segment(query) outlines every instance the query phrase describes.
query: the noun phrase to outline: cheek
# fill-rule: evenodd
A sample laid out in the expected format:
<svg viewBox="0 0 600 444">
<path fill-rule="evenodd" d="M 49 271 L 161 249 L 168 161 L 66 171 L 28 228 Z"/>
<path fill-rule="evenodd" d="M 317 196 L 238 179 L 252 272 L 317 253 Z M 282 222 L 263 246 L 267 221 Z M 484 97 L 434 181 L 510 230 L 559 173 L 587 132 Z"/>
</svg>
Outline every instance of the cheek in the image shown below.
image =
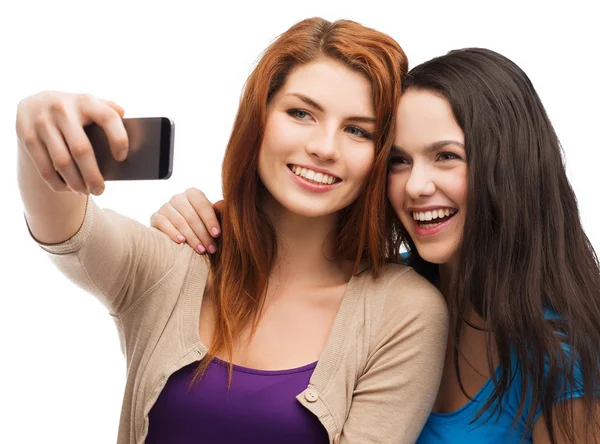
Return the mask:
<svg viewBox="0 0 600 444">
<path fill-rule="evenodd" d="M 446 182 L 445 187 L 448 191 L 448 193 L 451 193 L 449 197 L 453 199 L 455 203 L 459 205 L 459 207 L 466 207 L 467 197 L 467 172 L 466 167 L 461 170 L 456 172 L 450 176 Z"/>
<path fill-rule="evenodd" d="M 353 153 L 349 153 L 347 157 L 348 161 L 347 164 L 348 174 L 352 176 L 356 182 L 364 182 L 370 173 L 371 173 L 374 161 L 374 150 L 362 147 L 358 150 L 353 150 Z"/>
<path fill-rule="evenodd" d="M 390 173 L 388 176 L 387 185 L 387 192 L 388 198 L 396 212 L 399 213 L 399 210 L 403 207 L 404 203 L 405 188 L 406 182 L 399 174 Z"/>
<path fill-rule="evenodd" d="M 387 191 L 387 195 L 397 217 L 405 228 L 410 231 L 411 227 L 412 218 L 408 216 L 404 210 L 406 193 L 405 192 L 407 179 L 407 175 L 395 173 L 397 174 L 392 173 L 388 175 Z"/>
<path fill-rule="evenodd" d="M 259 150 L 258 163 L 258 174 L 261 180 L 264 184 L 264 176 L 265 178 L 267 167 L 268 149 L 264 141 Z"/>
<path fill-rule="evenodd" d="M 262 143 L 260 149 L 260 157 L 263 157 L 272 151 L 272 147 L 277 146 L 277 140 L 278 138 L 277 125 L 275 121 L 274 123 L 272 118 L 269 118 L 265 127 Z"/>
<path fill-rule="evenodd" d="M 275 164 L 272 162 L 280 158 L 281 155 L 285 155 L 289 150 L 289 134 L 286 138 L 286 133 L 284 125 L 280 116 L 275 114 L 268 117 L 266 124 L 262 142 L 259 150 L 258 167 L 259 176 L 264 180 L 265 175 L 272 174 L 271 170 L 275 169 Z"/>
<path fill-rule="evenodd" d="M 460 211 L 457 216 L 456 227 L 460 236 L 462 237 L 464 230 L 467 202 L 467 172 L 466 167 L 464 169 L 454 172 L 454 174 L 450 175 L 443 185 L 445 192 L 448 196 L 458 207 Z"/>
<path fill-rule="evenodd" d="M 297 129 L 280 113 L 275 112 L 268 117 L 267 120 L 264 132 L 263 141 L 261 147 L 261 154 L 263 151 L 265 156 L 269 154 L 277 154 L 284 153 L 289 150 L 291 146 L 295 146 L 299 143 Z"/>
<path fill-rule="evenodd" d="M 466 171 L 460 183 L 460 188 L 459 192 L 460 194 L 461 204 L 466 205 L 467 199 L 467 195 L 468 185 Z"/>
</svg>

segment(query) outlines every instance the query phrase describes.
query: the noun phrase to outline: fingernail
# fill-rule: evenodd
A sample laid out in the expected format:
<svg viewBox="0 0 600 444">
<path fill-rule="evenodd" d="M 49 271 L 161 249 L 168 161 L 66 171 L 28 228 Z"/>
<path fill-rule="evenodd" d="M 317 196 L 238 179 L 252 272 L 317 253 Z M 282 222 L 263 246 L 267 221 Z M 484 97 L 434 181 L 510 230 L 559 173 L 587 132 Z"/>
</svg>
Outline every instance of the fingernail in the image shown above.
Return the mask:
<svg viewBox="0 0 600 444">
<path fill-rule="evenodd" d="M 185 240 L 184 236 L 183 236 L 179 234 L 178 236 L 177 234 L 177 238 L 178 242 L 184 242 Z"/>
<path fill-rule="evenodd" d="M 206 251 L 205 247 L 201 244 L 200 243 L 197 247 L 197 251 L 201 254 L 204 254 Z"/>
<path fill-rule="evenodd" d="M 214 236 L 218 236 L 219 234 L 219 229 L 217 227 L 213 227 L 211 230 L 211 231 Z"/>
<path fill-rule="evenodd" d="M 104 190 L 105 189 L 101 187 L 97 187 L 91 190 L 93 194 L 98 196 L 102 194 Z"/>
<path fill-rule="evenodd" d="M 117 160 L 120 161 L 124 161 L 127 157 L 127 152 L 126 150 L 122 150 L 124 151 L 119 152 L 117 156 Z"/>
<path fill-rule="evenodd" d="M 210 245 L 208 248 L 209 252 L 212 254 L 216 253 L 216 247 L 214 245 Z"/>
</svg>

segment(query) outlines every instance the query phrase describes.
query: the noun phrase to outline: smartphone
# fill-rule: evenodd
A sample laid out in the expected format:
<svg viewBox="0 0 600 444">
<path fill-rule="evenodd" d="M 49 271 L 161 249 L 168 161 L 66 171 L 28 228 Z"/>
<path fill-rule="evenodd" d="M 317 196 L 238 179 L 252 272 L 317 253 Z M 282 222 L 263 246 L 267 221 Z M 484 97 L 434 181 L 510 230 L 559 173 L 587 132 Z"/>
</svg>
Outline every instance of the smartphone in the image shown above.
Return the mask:
<svg viewBox="0 0 600 444">
<path fill-rule="evenodd" d="M 166 117 L 152 117 L 148 118 L 127 118 L 123 119 L 129 142 L 129 149 L 127 159 L 122 162 L 116 161 L 113 156 L 104 130 L 97 124 L 88 125 L 84 129 L 89 139 L 94 151 L 100 171 L 105 181 L 130 180 L 151 180 L 168 179 L 172 173 L 174 134 L 174 123 Z"/>
</svg>

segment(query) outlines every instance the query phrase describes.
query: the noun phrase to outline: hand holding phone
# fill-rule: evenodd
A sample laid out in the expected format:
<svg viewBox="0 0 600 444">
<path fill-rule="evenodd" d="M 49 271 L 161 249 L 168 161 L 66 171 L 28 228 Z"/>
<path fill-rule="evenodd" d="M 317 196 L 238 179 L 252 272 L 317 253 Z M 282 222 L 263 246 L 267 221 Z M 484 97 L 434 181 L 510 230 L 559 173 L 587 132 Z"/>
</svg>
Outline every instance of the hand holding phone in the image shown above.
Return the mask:
<svg viewBox="0 0 600 444">
<path fill-rule="evenodd" d="M 79 94 L 51 91 L 45 91 L 22 100 L 17 109 L 17 135 L 20 149 L 24 150 L 32 161 L 41 178 L 53 192 L 73 192 L 100 195 L 104 190 L 105 174 L 107 180 L 164 179 L 170 177 L 172 166 L 173 134 L 173 123 L 164 118 L 146 119 L 123 119 L 124 109 L 113 102 L 103 100 L 88 94 Z M 121 165 L 123 158 L 128 159 Z"/>
<path fill-rule="evenodd" d="M 105 189 L 104 179 L 99 170 L 91 144 L 83 127 L 93 122 L 101 125 L 108 138 L 111 152 L 115 159 L 123 160 L 128 154 L 128 139 L 122 118 L 124 114 L 123 108 L 113 102 L 103 100 L 88 94 L 77 94 L 53 91 L 45 91 L 23 99 L 17 107 L 17 120 L 16 125 L 19 149 L 23 150 L 29 157 L 43 182 L 54 192 L 71 192 L 100 195 Z"/>
</svg>

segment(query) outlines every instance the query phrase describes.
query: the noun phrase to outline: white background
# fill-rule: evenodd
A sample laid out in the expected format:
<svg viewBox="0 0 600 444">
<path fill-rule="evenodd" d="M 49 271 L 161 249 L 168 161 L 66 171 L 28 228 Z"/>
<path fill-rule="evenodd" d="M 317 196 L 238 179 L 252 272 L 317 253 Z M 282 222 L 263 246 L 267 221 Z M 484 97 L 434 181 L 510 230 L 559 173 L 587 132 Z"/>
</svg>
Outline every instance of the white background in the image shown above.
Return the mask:
<svg viewBox="0 0 600 444">
<path fill-rule="evenodd" d="M 2 250 L 1 260 L 0 377 L 0 443 L 108 443 L 116 440 L 125 370 L 115 327 L 102 305 L 67 281 L 51 266 L 46 256 L 30 239 L 25 227 L 16 179 L 15 109 L 19 100 L 38 91 L 50 89 L 92 93 L 115 101 L 125 107 L 127 116 L 168 116 L 176 122 L 176 147 L 173 178 L 165 182 L 109 183 L 100 203 L 144 222 L 172 195 L 193 185 L 206 191 L 212 200 L 220 198 L 220 164 L 244 82 L 256 59 L 272 39 L 294 23 L 306 17 L 321 16 L 328 19 L 349 18 L 389 34 L 400 42 L 412 66 L 452 49 L 471 46 L 489 47 L 511 58 L 528 73 L 540 95 L 564 147 L 569 176 L 578 197 L 584 227 L 595 248 L 600 251 L 599 204 L 597 196 L 600 155 L 598 132 L 600 114 L 599 65 L 600 33 L 591 3 L 573 1 L 552 5 L 548 2 L 382 1 L 307 1 L 195 2 L 62 1 L 4 1 L 0 7 L 0 146 L 2 170 L 0 177 Z"/>
</svg>

